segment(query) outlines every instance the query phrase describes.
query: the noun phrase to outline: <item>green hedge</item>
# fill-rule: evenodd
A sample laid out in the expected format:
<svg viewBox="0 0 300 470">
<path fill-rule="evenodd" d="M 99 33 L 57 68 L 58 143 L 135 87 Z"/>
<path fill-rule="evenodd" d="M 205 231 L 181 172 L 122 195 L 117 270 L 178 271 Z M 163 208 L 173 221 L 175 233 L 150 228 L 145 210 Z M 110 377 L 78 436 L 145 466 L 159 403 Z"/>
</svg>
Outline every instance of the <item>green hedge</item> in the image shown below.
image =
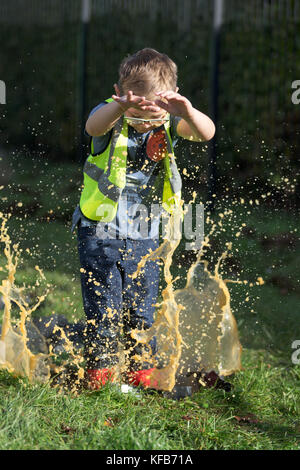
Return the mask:
<svg viewBox="0 0 300 470">
<path fill-rule="evenodd" d="M 256 187 L 259 180 L 264 185 L 276 186 L 281 191 L 283 177 L 291 179 L 299 169 L 299 108 L 291 102 L 291 82 L 300 78 L 299 62 L 300 40 L 296 33 L 299 23 L 291 22 L 278 18 L 273 25 L 247 27 L 238 21 L 225 24 L 221 37 L 221 51 L 218 144 L 218 173 L 220 180 L 219 191 L 229 184 L 239 183 L 239 192 L 244 183 Z M 1 24 L 0 76 L 7 84 L 7 105 L 1 109 L 0 122 L 1 140 L 9 146 L 28 149 L 32 153 L 48 156 L 52 159 L 70 159 L 79 163 L 77 152 L 80 132 L 79 111 L 79 93 L 80 23 L 66 23 L 59 26 L 18 26 L 18 28 Z M 124 56 L 149 45 L 170 55 L 179 65 L 179 89 L 202 111 L 209 114 L 210 93 L 209 89 L 211 26 L 197 16 L 193 18 L 190 31 L 179 33 L 178 26 L 168 18 L 161 16 L 154 21 L 132 12 L 116 12 L 112 15 L 103 15 L 92 20 L 89 30 L 87 72 L 87 95 L 86 118 L 90 109 L 113 92 L 113 83 L 117 81 L 119 63 Z M 195 170 L 195 186 L 199 180 L 206 185 L 207 152 L 203 152 L 204 145 L 181 146 L 181 166 L 192 168 L 200 162 L 200 170 Z"/>
</svg>

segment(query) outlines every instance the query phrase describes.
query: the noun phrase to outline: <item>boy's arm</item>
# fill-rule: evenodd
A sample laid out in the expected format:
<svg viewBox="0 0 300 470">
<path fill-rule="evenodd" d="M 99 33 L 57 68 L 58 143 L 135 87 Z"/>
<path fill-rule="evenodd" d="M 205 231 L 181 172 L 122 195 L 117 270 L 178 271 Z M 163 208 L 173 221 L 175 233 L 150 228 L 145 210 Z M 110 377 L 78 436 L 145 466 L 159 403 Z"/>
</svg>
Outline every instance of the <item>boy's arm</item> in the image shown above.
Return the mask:
<svg viewBox="0 0 300 470">
<path fill-rule="evenodd" d="M 115 124 L 124 112 L 118 103 L 114 102 L 110 102 L 96 110 L 88 119 L 85 127 L 88 134 L 93 137 L 101 136 L 107 133 Z"/>
<path fill-rule="evenodd" d="M 201 142 L 210 140 L 214 137 L 215 131 L 215 126 L 213 122 L 209 117 L 193 107 L 191 114 L 187 117 L 180 120 L 177 127 L 177 134 L 182 137 L 188 140 Z"/>
<path fill-rule="evenodd" d="M 213 122 L 209 117 L 193 107 L 188 99 L 174 91 L 156 93 L 161 98 L 155 101 L 157 105 L 166 110 L 171 114 L 182 118 L 177 125 L 177 134 L 182 137 L 188 140 L 201 142 L 202 141 L 207 141 L 213 138 L 215 131 L 215 126 Z"/>
<path fill-rule="evenodd" d="M 104 106 L 101 107 L 89 117 L 86 123 L 86 131 L 91 137 L 101 136 L 107 133 L 116 123 L 121 116 L 125 112 L 130 108 L 140 109 L 144 111 L 156 111 L 160 108 L 154 104 L 154 102 L 147 100 L 143 97 L 137 96 L 132 93 L 132 91 L 128 91 L 127 95 L 121 97 L 117 95 L 112 95 L 113 101 L 108 103 Z"/>
</svg>

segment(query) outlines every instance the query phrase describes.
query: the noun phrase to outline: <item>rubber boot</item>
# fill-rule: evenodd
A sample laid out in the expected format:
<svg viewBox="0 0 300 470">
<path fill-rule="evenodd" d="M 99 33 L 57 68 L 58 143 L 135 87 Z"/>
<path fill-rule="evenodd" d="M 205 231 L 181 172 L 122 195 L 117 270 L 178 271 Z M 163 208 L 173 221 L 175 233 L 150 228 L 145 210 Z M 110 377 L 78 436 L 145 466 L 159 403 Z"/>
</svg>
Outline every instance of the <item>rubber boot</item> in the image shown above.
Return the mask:
<svg viewBox="0 0 300 470">
<path fill-rule="evenodd" d="M 153 380 L 151 377 L 152 373 L 154 372 L 155 368 L 151 368 L 151 369 L 140 370 L 135 372 L 129 372 L 127 375 L 130 385 L 135 386 L 142 386 L 145 388 L 157 388 L 158 384 L 157 380 Z"/>
<path fill-rule="evenodd" d="M 88 369 L 87 372 L 89 380 L 89 388 L 92 390 L 98 390 L 108 382 L 113 382 L 114 380 L 114 373 L 113 369 L 104 368 L 102 369 Z"/>
</svg>

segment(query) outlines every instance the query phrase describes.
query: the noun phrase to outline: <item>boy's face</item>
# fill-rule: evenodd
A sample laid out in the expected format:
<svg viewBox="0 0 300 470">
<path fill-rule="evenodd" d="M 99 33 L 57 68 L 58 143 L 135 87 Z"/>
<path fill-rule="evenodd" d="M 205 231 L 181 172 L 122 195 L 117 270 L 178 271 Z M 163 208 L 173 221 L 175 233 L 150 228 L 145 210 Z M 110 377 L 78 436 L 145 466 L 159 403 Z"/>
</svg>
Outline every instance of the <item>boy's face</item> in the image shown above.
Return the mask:
<svg viewBox="0 0 300 470">
<path fill-rule="evenodd" d="M 164 109 L 160 108 L 154 112 L 144 111 L 134 108 L 130 108 L 125 112 L 125 116 L 127 119 L 128 125 L 132 126 L 136 131 L 140 133 L 144 133 L 152 130 L 162 125 L 167 119 L 167 113 Z M 121 95 L 119 87 L 115 84 L 115 89 L 118 96 L 122 96 Z M 154 95 L 146 98 L 153 102 L 157 97 Z M 127 94 L 128 90 L 124 88 L 123 93 Z M 138 96 L 140 93 L 132 92 Z M 131 122 L 130 118 L 134 118 Z M 143 122 L 143 119 L 148 120 Z M 154 119 L 156 121 L 150 121 Z M 141 121 L 138 120 L 141 119 Z"/>
<path fill-rule="evenodd" d="M 125 116 L 127 119 L 128 125 L 132 126 L 136 131 L 140 133 L 144 133 L 152 130 L 162 125 L 167 119 L 167 111 L 161 108 L 155 112 L 148 112 L 136 109 L 137 108 L 130 108 L 125 112 Z M 142 120 L 139 123 L 138 119 Z M 146 119 L 144 121 L 141 119 Z M 132 121 L 129 119 L 132 118 Z"/>
</svg>

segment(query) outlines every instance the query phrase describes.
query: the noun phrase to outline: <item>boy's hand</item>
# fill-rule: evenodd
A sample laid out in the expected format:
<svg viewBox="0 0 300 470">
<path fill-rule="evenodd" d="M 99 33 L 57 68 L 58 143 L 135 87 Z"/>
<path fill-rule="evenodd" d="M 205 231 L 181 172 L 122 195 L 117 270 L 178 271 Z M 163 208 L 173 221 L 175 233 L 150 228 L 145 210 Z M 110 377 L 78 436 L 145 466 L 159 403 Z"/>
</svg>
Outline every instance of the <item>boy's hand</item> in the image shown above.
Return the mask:
<svg viewBox="0 0 300 470">
<path fill-rule="evenodd" d="M 156 104 L 171 114 L 183 118 L 180 119 L 176 130 L 178 135 L 188 140 L 201 142 L 210 140 L 215 135 L 215 126 L 210 118 L 193 107 L 190 101 L 186 98 L 178 93 L 176 88 L 176 92 L 172 91 L 168 91 L 156 93 L 156 94 L 160 99 L 155 100 Z"/>
<path fill-rule="evenodd" d="M 127 95 L 121 96 L 112 94 L 112 99 L 118 103 L 125 113 L 129 108 L 133 108 L 144 111 L 156 112 L 160 110 L 160 107 L 156 105 L 154 101 L 147 100 L 144 96 L 140 96 L 134 95 L 132 91 L 128 91 Z"/>
<path fill-rule="evenodd" d="M 176 116 L 180 117 L 184 119 L 189 119 L 192 114 L 193 108 L 191 103 L 188 99 L 176 92 L 172 91 L 167 91 L 163 92 L 159 92 L 155 94 L 161 98 L 156 100 L 155 101 L 156 105 L 164 109 L 169 113 Z"/>
</svg>

